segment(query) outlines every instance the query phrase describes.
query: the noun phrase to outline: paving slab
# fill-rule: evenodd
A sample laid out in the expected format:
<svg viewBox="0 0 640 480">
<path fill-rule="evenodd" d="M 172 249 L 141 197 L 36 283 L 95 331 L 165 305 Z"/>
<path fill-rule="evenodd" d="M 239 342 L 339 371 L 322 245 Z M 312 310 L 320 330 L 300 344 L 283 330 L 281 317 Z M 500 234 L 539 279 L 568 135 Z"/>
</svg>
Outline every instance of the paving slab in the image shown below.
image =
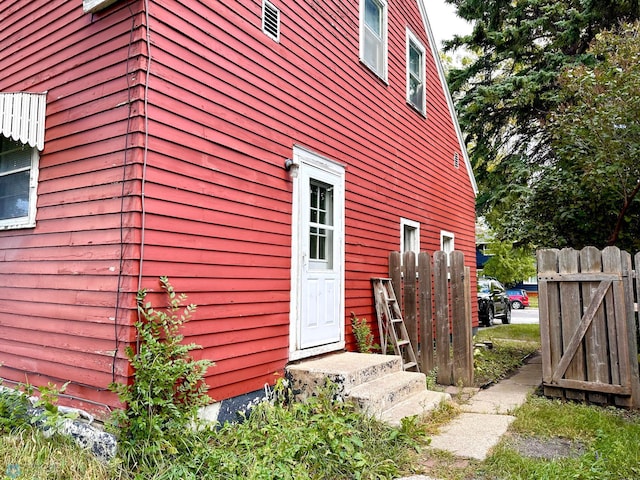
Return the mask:
<svg viewBox="0 0 640 480">
<path fill-rule="evenodd" d="M 515 417 L 508 415 L 501 415 L 477 413 L 463 413 L 442 429 L 441 433 L 431 438 L 430 447 L 448 451 L 460 457 L 483 460 L 487 457 L 489 450 L 499 442 L 502 435 L 506 433 L 508 427 Z"/>
<path fill-rule="evenodd" d="M 540 385 L 542 376 L 540 356 L 530 358 L 528 363 L 521 367 L 516 374 L 486 389 L 479 391 L 460 407 L 463 413 L 442 429 L 441 433 L 432 438 L 431 447 L 448 451 L 457 456 L 481 460 L 486 458 L 491 448 L 498 443 L 510 424 L 516 418 L 509 414 L 525 402 L 528 395 Z"/>
</svg>

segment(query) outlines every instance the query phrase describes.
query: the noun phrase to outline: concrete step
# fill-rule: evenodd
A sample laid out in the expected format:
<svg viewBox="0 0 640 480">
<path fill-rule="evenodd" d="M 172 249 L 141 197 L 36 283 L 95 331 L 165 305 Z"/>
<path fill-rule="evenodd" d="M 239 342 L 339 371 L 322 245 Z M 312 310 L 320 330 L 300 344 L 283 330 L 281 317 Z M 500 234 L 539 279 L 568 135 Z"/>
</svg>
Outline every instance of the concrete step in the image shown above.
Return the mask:
<svg viewBox="0 0 640 480">
<path fill-rule="evenodd" d="M 415 415 L 422 416 L 437 408 L 440 403 L 450 401 L 451 397 L 448 393 L 431 391 L 425 389 L 395 404 L 390 408 L 381 413 L 378 418 L 382 421 L 393 426 L 399 426 L 401 423 L 401 419 L 407 417 Z"/>
<path fill-rule="evenodd" d="M 378 416 L 396 404 L 426 389 L 426 377 L 424 373 L 401 371 L 397 371 L 356 386 L 346 391 L 346 399 L 353 401 L 358 407 L 371 415 Z"/>
<path fill-rule="evenodd" d="M 286 367 L 287 375 L 290 381 L 296 399 L 303 400 L 324 386 L 327 378 L 337 385 L 337 394 L 343 396 L 350 390 L 359 385 L 394 372 L 402 372 L 401 357 L 390 355 L 364 354 L 352 352 L 344 352 L 299 362 Z"/>
<path fill-rule="evenodd" d="M 297 401 L 303 401 L 325 386 L 328 379 L 337 386 L 336 396 L 354 403 L 365 412 L 393 425 L 400 425 L 402 417 L 426 414 L 442 402 L 450 399 L 450 395 L 446 393 L 427 391 L 426 386 L 426 377 L 423 373 L 403 371 L 400 357 L 391 355 L 363 354 L 351 352 L 344 352 L 303 361 L 287 366 L 286 373 Z"/>
</svg>

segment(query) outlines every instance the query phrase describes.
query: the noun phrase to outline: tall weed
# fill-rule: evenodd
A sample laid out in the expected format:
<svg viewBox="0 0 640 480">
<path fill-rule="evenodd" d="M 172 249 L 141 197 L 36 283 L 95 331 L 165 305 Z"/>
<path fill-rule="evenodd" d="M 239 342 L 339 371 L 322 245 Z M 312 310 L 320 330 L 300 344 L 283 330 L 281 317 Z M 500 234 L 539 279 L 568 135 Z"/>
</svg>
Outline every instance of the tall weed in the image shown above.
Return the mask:
<svg viewBox="0 0 640 480">
<path fill-rule="evenodd" d="M 114 412 L 112 421 L 119 439 L 120 453 L 126 465 L 133 469 L 148 468 L 153 469 L 192 447 L 194 439 L 192 429 L 199 408 L 210 403 L 204 379 L 207 369 L 214 364 L 207 360 L 195 361 L 189 353 L 200 346 L 193 344 L 183 344 L 184 336 L 179 332 L 197 309 L 193 304 L 182 306 L 187 300 L 184 294 L 177 295 L 167 277 L 160 277 L 160 283 L 168 299 L 168 305 L 163 309 L 156 309 L 146 300 L 147 290 L 138 292 L 138 311 L 141 319 L 135 324 L 139 339 L 139 346 L 137 351 L 127 346 L 126 354 L 134 370 L 133 383 L 129 384 L 114 383 L 110 387 L 126 405 L 126 409 Z"/>
</svg>

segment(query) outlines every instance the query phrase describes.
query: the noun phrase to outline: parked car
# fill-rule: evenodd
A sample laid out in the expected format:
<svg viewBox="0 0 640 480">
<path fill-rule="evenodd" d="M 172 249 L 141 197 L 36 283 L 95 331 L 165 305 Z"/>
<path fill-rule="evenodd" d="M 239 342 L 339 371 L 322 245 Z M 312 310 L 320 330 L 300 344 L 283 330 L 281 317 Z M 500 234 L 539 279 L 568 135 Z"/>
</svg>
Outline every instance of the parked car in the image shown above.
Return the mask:
<svg viewBox="0 0 640 480">
<path fill-rule="evenodd" d="M 495 318 L 500 318 L 503 324 L 509 324 L 511 321 L 511 305 L 505 287 L 497 280 L 490 278 L 478 278 L 477 293 L 479 319 L 481 324 L 487 326 L 491 326 Z"/>
<path fill-rule="evenodd" d="M 506 291 L 511 304 L 512 309 L 521 309 L 529 306 L 529 298 L 526 290 L 518 289 L 510 289 Z"/>
</svg>

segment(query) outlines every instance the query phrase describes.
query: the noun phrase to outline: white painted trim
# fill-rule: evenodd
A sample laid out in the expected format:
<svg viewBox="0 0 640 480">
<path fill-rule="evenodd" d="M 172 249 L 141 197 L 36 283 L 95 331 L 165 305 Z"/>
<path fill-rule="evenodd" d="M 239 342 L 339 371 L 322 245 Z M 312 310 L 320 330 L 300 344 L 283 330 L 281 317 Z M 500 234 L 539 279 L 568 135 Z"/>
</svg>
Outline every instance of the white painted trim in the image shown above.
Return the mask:
<svg viewBox="0 0 640 480">
<path fill-rule="evenodd" d="M 118 0 L 83 0 L 83 9 L 84 13 L 94 13 L 103 9 L 104 9 L 117 1 Z"/>
<path fill-rule="evenodd" d="M 400 247 L 399 251 L 404 254 L 405 232 L 405 226 L 408 226 L 414 228 L 416 233 L 416 237 L 413 245 L 411 251 L 415 252 L 416 258 L 416 264 L 418 260 L 418 255 L 420 251 L 420 223 L 415 221 L 400 217 Z M 401 255 L 401 260 L 403 257 Z"/>
<path fill-rule="evenodd" d="M 421 114 L 426 116 L 426 97 L 427 93 L 426 64 L 426 50 L 423 44 L 413 32 L 407 27 L 406 30 L 406 100 L 409 105 L 420 112 Z M 421 52 L 422 58 L 421 72 L 422 80 L 422 104 L 418 106 L 414 105 L 410 100 L 410 45 L 412 44 Z"/>
<path fill-rule="evenodd" d="M 0 93 L 0 134 L 6 137 L 42 151 L 44 147 L 45 121 L 46 111 L 46 98 L 47 92 L 40 93 L 18 92 Z"/>
<path fill-rule="evenodd" d="M 323 170 L 332 175 L 339 177 L 340 181 L 336 188 L 340 188 L 340 194 L 342 198 L 340 209 L 336 212 L 336 221 L 341 221 L 341 237 L 337 239 L 342 251 L 339 275 L 341 279 L 339 312 L 341 312 L 340 329 L 340 338 L 338 342 L 305 349 L 299 349 L 299 339 L 298 320 L 300 316 L 301 274 L 300 236 L 301 236 L 300 226 L 303 221 L 300 205 L 300 175 L 293 178 L 292 207 L 291 261 L 291 282 L 289 323 L 290 327 L 289 346 L 289 360 L 296 360 L 344 349 L 345 345 L 345 322 L 344 318 L 345 282 L 345 166 L 337 162 L 322 156 L 302 146 L 295 145 L 293 149 L 293 159 L 300 164 L 305 164 L 317 169 Z"/>
<path fill-rule="evenodd" d="M 446 252 L 448 254 L 454 251 L 455 249 L 455 234 L 451 232 L 443 230 L 441 230 L 440 235 L 440 249 L 445 252 L 444 246 L 444 241 L 445 237 L 450 238 L 452 243 L 452 247 L 450 252 Z"/>
<path fill-rule="evenodd" d="M 262 5 L 262 29 L 263 33 L 276 42 L 280 42 L 280 9 L 275 6 L 271 1 L 267 0 L 263 0 Z M 276 12 L 277 16 L 276 22 L 276 26 L 277 32 L 275 36 L 271 34 L 270 30 L 267 27 L 267 9 L 271 9 L 271 10 Z"/>
<path fill-rule="evenodd" d="M 381 6 L 383 12 L 382 25 L 383 39 L 382 37 L 383 51 L 383 63 L 381 72 L 376 71 L 375 69 L 364 60 L 364 51 L 365 29 L 364 23 L 365 7 L 365 0 L 360 0 L 359 5 L 359 55 L 360 61 L 376 75 L 381 78 L 384 82 L 388 84 L 388 66 L 389 62 L 388 57 L 388 5 L 387 0 L 372 0 Z"/>
<path fill-rule="evenodd" d="M 474 176 L 463 135 L 457 117 L 454 103 L 452 99 L 440 57 L 437 48 L 437 44 L 430 26 L 425 0 L 416 0 L 422 16 L 423 24 L 429 40 L 430 47 L 447 102 L 458 140 L 459 145 L 461 150 L 474 194 L 478 195 L 478 187 Z"/>
<path fill-rule="evenodd" d="M 35 227 L 36 222 L 37 202 L 37 190 L 39 174 L 39 154 L 37 149 L 32 147 L 31 156 L 31 161 L 29 187 L 29 211 L 27 216 L 0 220 L 0 230 L 4 230 Z"/>
</svg>

